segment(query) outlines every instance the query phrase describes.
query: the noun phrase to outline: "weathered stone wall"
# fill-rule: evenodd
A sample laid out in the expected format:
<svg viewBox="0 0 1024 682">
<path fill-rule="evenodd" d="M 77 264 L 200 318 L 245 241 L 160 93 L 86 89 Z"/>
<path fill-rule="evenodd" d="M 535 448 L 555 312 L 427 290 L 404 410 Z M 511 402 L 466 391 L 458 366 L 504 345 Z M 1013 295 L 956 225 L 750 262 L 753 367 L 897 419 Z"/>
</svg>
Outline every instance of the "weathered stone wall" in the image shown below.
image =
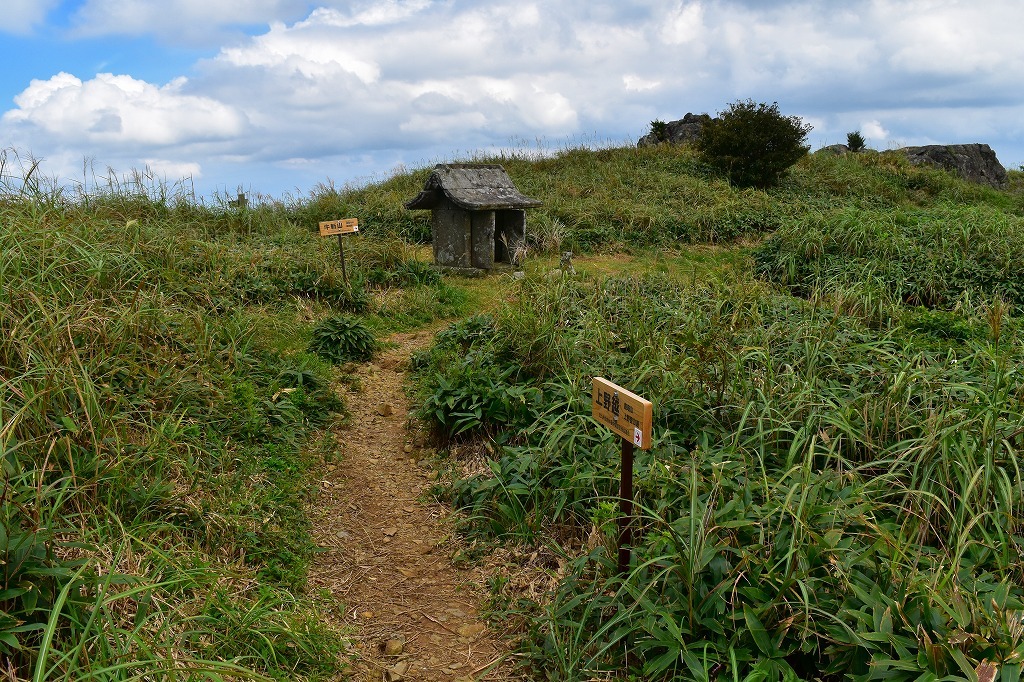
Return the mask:
<svg viewBox="0 0 1024 682">
<path fill-rule="evenodd" d="M 464 268 L 471 267 L 471 245 L 472 223 L 469 213 L 445 199 L 432 211 L 432 238 L 435 264 L 442 266 Z"/>
<path fill-rule="evenodd" d="M 495 236 L 495 211 L 475 211 L 470 213 L 472 233 L 472 267 L 488 270 L 493 269 L 495 252 L 494 240 Z"/>
</svg>

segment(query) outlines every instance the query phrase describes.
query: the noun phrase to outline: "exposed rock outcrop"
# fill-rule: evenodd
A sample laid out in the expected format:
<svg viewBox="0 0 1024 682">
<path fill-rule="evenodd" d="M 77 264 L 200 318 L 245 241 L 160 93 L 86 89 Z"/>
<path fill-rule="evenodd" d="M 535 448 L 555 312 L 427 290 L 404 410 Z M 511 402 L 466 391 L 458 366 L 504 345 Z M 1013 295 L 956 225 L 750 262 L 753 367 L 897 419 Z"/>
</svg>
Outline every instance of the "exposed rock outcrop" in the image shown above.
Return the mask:
<svg viewBox="0 0 1024 682">
<path fill-rule="evenodd" d="M 817 150 L 815 154 L 831 155 L 840 156 L 852 153 L 849 147 L 845 144 L 835 144 L 823 147 Z"/>
<path fill-rule="evenodd" d="M 680 144 L 691 143 L 697 140 L 700 136 L 704 123 L 712 119 L 708 114 L 697 114 L 687 113 L 683 119 L 666 123 L 660 137 L 655 130 L 641 138 L 637 143 L 637 147 L 652 146 L 661 143 Z"/>
<path fill-rule="evenodd" d="M 965 180 L 998 188 L 1004 187 L 1007 180 L 1006 170 L 999 162 L 994 151 L 986 144 L 976 143 L 972 144 L 944 145 L 933 145 L 903 148 L 898 150 L 905 155 L 912 164 L 930 164 L 955 172 Z"/>
</svg>

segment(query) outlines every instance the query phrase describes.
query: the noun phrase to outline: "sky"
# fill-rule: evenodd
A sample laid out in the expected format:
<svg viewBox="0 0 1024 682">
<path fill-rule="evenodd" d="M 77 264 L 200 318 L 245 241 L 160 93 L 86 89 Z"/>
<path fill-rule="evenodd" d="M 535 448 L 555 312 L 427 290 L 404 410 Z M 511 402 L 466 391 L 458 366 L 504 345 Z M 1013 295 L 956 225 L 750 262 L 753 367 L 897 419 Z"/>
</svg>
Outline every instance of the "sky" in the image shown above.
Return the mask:
<svg viewBox="0 0 1024 682">
<path fill-rule="evenodd" d="M 777 102 L 781 111 L 812 124 L 811 149 L 845 141 L 847 132 L 860 131 L 875 150 L 922 144 L 988 143 L 1008 170 L 1024 164 L 1024 2 L 1004 0 L 320 0 L 1 0 L 0 35 L 6 62 L 0 76 L 0 173 L 38 160 L 44 177 L 87 185 L 98 178 L 130 176 L 133 169 L 157 180 L 184 181 L 202 197 L 232 194 L 238 189 L 276 198 L 305 197 L 321 184 L 361 185 L 402 171 L 498 150 L 542 154 L 573 146 L 633 145 L 654 120 L 675 121 L 688 112 L 716 114 L 737 101 Z"/>
</svg>

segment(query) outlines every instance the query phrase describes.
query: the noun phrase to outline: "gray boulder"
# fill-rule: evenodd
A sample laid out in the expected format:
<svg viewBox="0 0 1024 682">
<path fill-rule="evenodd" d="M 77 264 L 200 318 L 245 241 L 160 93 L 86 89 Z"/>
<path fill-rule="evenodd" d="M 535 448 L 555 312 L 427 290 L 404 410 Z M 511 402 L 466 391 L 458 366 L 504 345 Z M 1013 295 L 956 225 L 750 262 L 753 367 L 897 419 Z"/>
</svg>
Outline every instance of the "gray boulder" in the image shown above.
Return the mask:
<svg viewBox="0 0 1024 682">
<path fill-rule="evenodd" d="M 663 135 L 659 138 L 653 131 L 640 139 L 637 144 L 638 147 L 653 146 L 660 143 L 681 144 L 691 143 L 697 140 L 700 136 L 704 123 L 712 119 L 708 114 L 697 114 L 687 113 L 683 119 L 666 123 Z"/>
<path fill-rule="evenodd" d="M 975 143 L 973 144 L 943 145 L 933 145 L 903 148 L 898 151 L 904 154 L 912 164 L 918 165 L 925 164 L 937 166 L 955 172 L 965 180 L 998 188 L 1004 187 L 1007 180 L 1006 170 L 999 162 L 994 151 L 986 144 Z"/>
<path fill-rule="evenodd" d="M 814 154 L 841 156 L 852 153 L 849 147 L 845 144 L 835 144 L 823 147 L 817 150 Z"/>
</svg>

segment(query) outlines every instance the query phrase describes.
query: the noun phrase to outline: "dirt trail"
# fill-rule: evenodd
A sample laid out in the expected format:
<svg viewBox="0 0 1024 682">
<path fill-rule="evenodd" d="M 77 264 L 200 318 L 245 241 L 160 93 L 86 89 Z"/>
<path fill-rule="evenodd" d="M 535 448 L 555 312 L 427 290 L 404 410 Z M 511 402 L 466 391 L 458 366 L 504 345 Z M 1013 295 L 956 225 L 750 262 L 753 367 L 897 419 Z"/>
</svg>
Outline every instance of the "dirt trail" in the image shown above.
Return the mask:
<svg viewBox="0 0 1024 682">
<path fill-rule="evenodd" d="M 346 395 L 352 425 L 337 432 L 342 461 L 325 475 L 320 496 L 311 509 L 314 540 L 324 551 L 318 555 L 308 577 L 312 589 L 327 589 L 345 607 L 343 624 L 353 629 L 359 657 L 354 680 L 427 681 L 510 680 L 508 648 L 478 616 L 485 593 L 480 572 L 455 568 L 449 559 L 454 548 L 445 508 L 421 495 L 433 482 L 433 474 L 417 462 L 428 454 L 409 429 L 409 404 L 404 391 L 410 353 L 431 343 L 432 333 L 420 332 L 391 336 L 397 347 L 382 353 L 375 362 L 358 368 L 359 389 Z"/>
</svg>

